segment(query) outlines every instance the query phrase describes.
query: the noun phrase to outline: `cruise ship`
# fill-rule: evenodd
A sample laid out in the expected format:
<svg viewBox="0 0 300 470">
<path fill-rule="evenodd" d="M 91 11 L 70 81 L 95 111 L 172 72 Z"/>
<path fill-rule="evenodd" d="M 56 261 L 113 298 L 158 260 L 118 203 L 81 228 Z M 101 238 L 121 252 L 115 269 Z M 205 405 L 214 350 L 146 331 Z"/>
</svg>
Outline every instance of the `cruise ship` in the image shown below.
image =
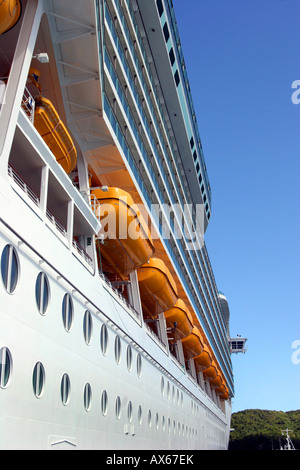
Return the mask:
<svg viewBox="0 0 300 470">
<path fill-rule="evenodd" d="M 194 109 L 172 0 L 2 0 L 0 4 L 0 253 L 1 263 L 0 302 L 0 449 L 152 449 L 227 449 L 230 430 L 231 406 L 234 389 L 231 355 L 239 346 L 230 338 L 228 302 L 225 295 L 218 290 L 204 240 L 211 215 L 211 191 Z M 238 337 L 242 350 L 245 343 Z"/>
</svg>

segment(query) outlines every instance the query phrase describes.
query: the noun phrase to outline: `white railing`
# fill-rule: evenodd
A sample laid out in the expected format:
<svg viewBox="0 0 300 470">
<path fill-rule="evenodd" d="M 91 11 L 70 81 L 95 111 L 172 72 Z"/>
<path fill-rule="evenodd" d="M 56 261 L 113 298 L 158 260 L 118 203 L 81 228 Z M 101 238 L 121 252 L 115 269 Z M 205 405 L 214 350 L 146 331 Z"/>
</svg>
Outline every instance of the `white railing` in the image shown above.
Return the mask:
<svg viewBox="0 0 300 470">
<path fill-rule="evenodd" d="M 32 124 L 34 123 L 35 101 L 34 97 L 31 94 L 27 87 L 25 85 L 25 87 L 22 99 L 21 106 L 27 115 Z M 0 77 L 0 83 L 1 87 L 0 92 L 1 97 L 0 102 L 0 106 L 1 106 L 5 92 L 5 88 L 9 77 Z"/>
<path fill-rule="evenodd" d="M 127 307 L 136 318 L 140 320 L 140 315 L 138 312 L 117 289 L 113 285 L 110 281 L 105 275 L 104 273 L 99 270 L 98 269 L 98 273 L 100 277 L 114 293 Z"/>
<path fill-rule="evenodd" d="M 92 258 L 87 254 L 87 253 L 75 239 L 72 240 L 72 245 L 77 251 L 92 268 L 94 265 Z"/>
<path fill-rule="evenodd" d="M 46 211 L 46 215 L 47 217 L 60 233 L 66 238 L 67 238 L 67 232 L 65 228 L 63 226 L 55 217 L 49 210 L 47 207 Z"/>
<path fill-rule="evenodd" d="M 40 207 L 40 202 L 39 198 L 23 179 L 19 176 L 17 172 L 8 164 L 8 174 L 11 178 L 22 190 L 34 203 L 38 207 Z M 47 218 L 64 238 L 67 238 L 67 232 L 65 228 L 55 217 L 47 207 L 46 212 L 46 216 Z M 78 243 L 74 238 L 72 244 L 76 250 L 87 263 L 91 266 L 93 266 L 93 261 L 89 255 L 85 251 Z"/>
<path fill-rule="evenodd" d="M 148 326 L 146 322 L 144 322 L 144 326 L 149 336 L 153 337 L 152 338 L 160 347 L 162 349 L 166 352 L 168 351 L 168 348 L 156 333 Z"/>
<path fill-rule="evenodd" d="M 28 117 L 32 124 L 34 123 L 34 122 L 35 100 L 27 88 L 28 87 L 25 87 L 21 105 Z"/>
<path fill-rule="evenodd" d="M 9 165 L 8 166 L 8 173 L 9 175 L 12 179 L 37 206 L 39 207 L 40 203 L 39 197 L 35 194 L 33 190 L 24 181 L 13 168 Z"/>
</svg>

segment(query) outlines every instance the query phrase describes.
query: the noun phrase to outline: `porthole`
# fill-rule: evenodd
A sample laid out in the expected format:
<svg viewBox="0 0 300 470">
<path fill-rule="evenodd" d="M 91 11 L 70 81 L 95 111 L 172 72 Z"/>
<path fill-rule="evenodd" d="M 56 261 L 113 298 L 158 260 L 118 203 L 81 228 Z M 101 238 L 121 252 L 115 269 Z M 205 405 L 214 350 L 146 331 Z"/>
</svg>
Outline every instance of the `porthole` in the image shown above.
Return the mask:
<svg viewBox="0 0 300 470">
<path fill-rule="evenodd" d="M 86 411 L 89 411 L 91 407 L 92 396 L 92 392 L 91 387 L 89 383 L 86 383 L 84 389 L 84 407 Z"/>
<path fill-rule="evenodd" d="M 171 431 L 171 421 L 169 417 L 168 419 L 168 433 L 172 432 Z"/>
<path fill-rule="evenodd" d="M 10 352 L 8 348 L 4 347 L 3 346 L 0 350 L 0 388 L 4 388 L 8 386 L 12 371 L 12 357 Z"/>
<path fill-rule="evenodd" d="M 44 389 L 45 379 L 45 372 L 43 364 L 41 362 L 37 362 L 35 365 L 33 372 L 33 388 L 34 394 L 37 398 L 41 398 Z"/>
<path fill-rule="evenodd" d="M 115 353 L 115 360 L 117 364 L 119 364 L 121 360 L 121 341 L 119 336 L 116 336 L 115 339 L 114 351 Z"/>
<path fill-rule="evenodd" d="M 148 416 L 147 420 L 148 424 L 148 427 L 151 428 L 152 422 L 152 414 L 150 408 L 148 411 Z"/>
<path fill-rule="evenodd" d="M 105 324 L 103 324 L 101 328 L 100 337 L 100 342 L 101 348 L 103 355 L 105 355 L 107 354 L 108 344 L 108 333 L 107 328 Z"/>
<path fill-rule="evenodd" d="M 70 380 L 68 375 L 66 372 L 62 377 L 61 381 L 61 385 L 60 389 L 61 393 L 61 398 L 63 405 L 67 405 L 69 401 L 71 388 L 70 384 Z"/>
<path fill-rule="evenodd" d="M 120 419 L 121 415 L 121 400 L 119 396 L 118 395 L 116 399 L 115 410 L 117 419 Z"/>
<path fill-rule="evenodd" d="M 142 360 L 141 355 L 142 354 L 138 353 L 137 358 L 137 374 L 139 378 L 141 377 L 142 373 Z"/>
<path fill-rule="evenodd" d="M 93 327 L 92 316 L 90 311 L 86 310 L 84 315 L 83 322 L 83 328 L 84 338 L 87 345 L 88 345 L 91 343 L 92 331 Z"/>
<path fill-rule="evenodd" d="M 165 420 L 165 416 L 162 416 L 162 429 L 164 432 L 166 427 Z"/>
<path fill-rule="evenodd" d="M 155 418 L 155 422 L 156 430 L 158 430 L 159 426 L 159 418 L 158 413 L 156 413 Z"/>
<path fill-rule="evenodd" d="M 64 327 L 67 332 L 69 332 L 72 326 L 73 322 L 73 315 L 74 311 L 73 302 L 71 296 L 67 292 L 64 296 L 62 306 L 62 315 Z"/>
<path fill-rule="evenodd" d="M 105 416 L 107 415 L 108 405 L 108 396 L 106 390 L 103 390 L 101 398 L 101 410 L 103 415 Z"/>
<path fill-rule="evenodd" d="M 17 253 L 15 249 L 12 245 L 6 245 L 2 252 L 1 263 L 1 274 L 3 283 L 5 288 L 8 293 L 12 294 L 15 290 L 17 285 L 19 274 L 19 261 Z"/>
<path fill-rule="evenodd" d="M 161 380 L 161 393 L 163 397 L 165 392 L 164 389 L 164 377 L 162 377 Z"/>
<path fill-rule="evenodd" d="M 142 410 L 141 405 L 139 405 L 138 410 L 138 422 L 140 426 L 142 423 Z"/>
<path fill-rule="evenodd" d="M 170 398 L 170 384 L 168 380 L 167 387 L 167 397 L 169 401 Z"/>
<path fill-rule="evenodd" d="M 127 365 L 128 371 L 131 371 L 132 369 L 132 349 L 130 345 L 127 346 L 127 351 L 126 355 Z"/>
<path fill-rule="evenodd" d="M 127 412 L 128 422 L 131 422 L 132 420 L 133 414 L 133 410 L 132 403 L 130 400 L 128 403 Z"/>
<path fill-rule="evenodd" d="M 40 314 L 44 315 L 47 309 L 49 303 L 50 289 L 49 282 L 47 276 L 44 272 L 40 272 L 38 276 L 37 276 L 35 292 L 37 306 Z"/>
</svg>

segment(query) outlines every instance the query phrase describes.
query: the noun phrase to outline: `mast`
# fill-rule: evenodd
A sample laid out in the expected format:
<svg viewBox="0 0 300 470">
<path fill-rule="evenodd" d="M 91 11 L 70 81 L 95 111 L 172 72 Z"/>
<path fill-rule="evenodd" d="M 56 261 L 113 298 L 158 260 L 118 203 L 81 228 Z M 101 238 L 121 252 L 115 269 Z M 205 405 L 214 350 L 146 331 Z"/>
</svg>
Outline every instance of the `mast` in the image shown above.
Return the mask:
<svg viewBox="0 0 300 470">
<path fill-rule="evenodd" d="M 295 450 L 295 448 L 293 444 L 289 435 L 289 431 L 292 432 L 292 430 L 286 429 L 285 430 L 281 430 L 283 436 L 285 436 L 286 442 L 286 443 L 283 447 L 281 446 L 280 450 Z"/>
</svg>

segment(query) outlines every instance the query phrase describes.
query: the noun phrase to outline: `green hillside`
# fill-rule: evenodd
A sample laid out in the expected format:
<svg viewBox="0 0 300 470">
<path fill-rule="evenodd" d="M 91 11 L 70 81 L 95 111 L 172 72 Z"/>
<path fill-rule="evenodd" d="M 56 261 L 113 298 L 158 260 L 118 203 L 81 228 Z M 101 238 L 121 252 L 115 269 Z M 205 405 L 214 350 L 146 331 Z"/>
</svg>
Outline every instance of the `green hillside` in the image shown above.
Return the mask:
<svg viewBox="0 0 300 470">
<path fill-rule="evenodd" d="M 254 409 L 250 409 L 232 414 L 231 428 L 235 429 L 230 434 L 230 439 L 229 450 L 275 450 L 280 448 L 280 446 L 286 444 L 281 431 L 288 428 L 293 431 L 289 433 L 295 448 L 300 450 L 300 410 L 286 412 Z"/>
</svg>

